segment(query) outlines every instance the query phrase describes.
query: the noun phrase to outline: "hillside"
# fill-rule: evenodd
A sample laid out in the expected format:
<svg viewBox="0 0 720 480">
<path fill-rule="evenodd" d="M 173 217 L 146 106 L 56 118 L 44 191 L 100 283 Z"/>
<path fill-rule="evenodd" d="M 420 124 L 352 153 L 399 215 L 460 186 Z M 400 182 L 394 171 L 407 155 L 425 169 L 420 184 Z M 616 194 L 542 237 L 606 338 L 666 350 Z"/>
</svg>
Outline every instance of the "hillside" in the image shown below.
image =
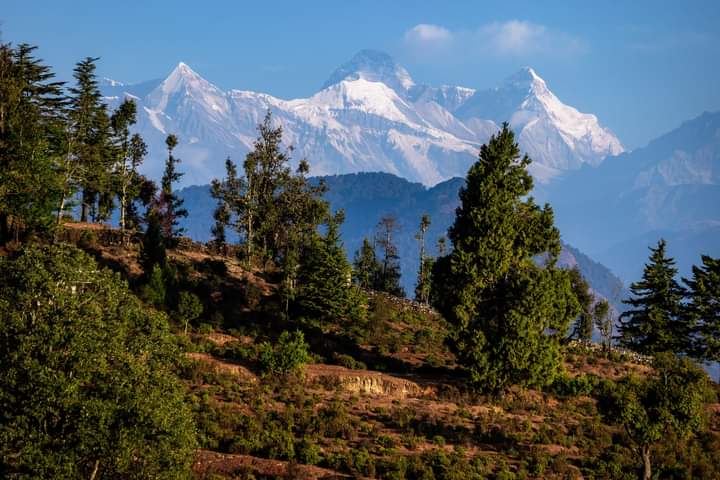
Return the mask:
<svg viewBox="0 0 720 480">
<path fill-rule="evenodd" d="M 180 324 L 174 323 L 177 340 L 188 360 L 181 375 L 189 393 L 200 441 L 192 467 L 197 478 L 409 478 L 491 478 L 496 479 L 633 478 L 636 462 L 625 432 L 603 422 L 596 399 L 606 383 L 630 373 L 644 377 L 652 372 L 646 358 L 617 351 L 608 356 L 580 345 L 565 346 L 564 374 L 547 390 L 513 388 L 502 396 L 477 395 L 466 388 L 467 380 L 444 341 L 449 332 L 448 326 L 435 312 L 412 302 L 370 292 L 367 321 L 350 326 L 340 323 L 320 325 L 289 323 L 277 315 L 278 287 L 270 273 L 246 270 L 234 259 L 214 255 L 202 245 L 183 240 L 179 249 L 170 252 L 171 263 L 179 274 L 177 288 L 195 291 L 203 301 L 203 314 L 190 324 L 191 335 L 184 335 Z M 681 468 L 694 478 L 713 478 L 720 444 L 719 405 L 712 405 L 712 429 L 690 443 L 674 438 L 657 447 L 654 456 L 659 473 Z M 281 331 L 298 328 L 303 331 L 310 350 L 309 362 L 295 373 L 281 376 L 264 374 L 262 352 L 266 343 L 277 345 Z M 134 282 L 137 278 L 139 253 L 137 248 L 112 245 L 112 235 L 81 236 L 78 230 L 70 231 L 68 239 L 83 238 L 83 246 L 97 258 Z"/>
</svg>

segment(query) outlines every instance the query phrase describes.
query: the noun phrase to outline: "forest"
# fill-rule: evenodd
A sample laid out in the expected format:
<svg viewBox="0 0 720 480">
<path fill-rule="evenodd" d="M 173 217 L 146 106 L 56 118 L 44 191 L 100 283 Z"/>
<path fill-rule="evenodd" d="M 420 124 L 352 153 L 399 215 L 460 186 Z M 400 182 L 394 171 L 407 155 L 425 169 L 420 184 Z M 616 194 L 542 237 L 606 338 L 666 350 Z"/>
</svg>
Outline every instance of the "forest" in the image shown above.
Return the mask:
<svg viewBox="0 0 720 480">
<path fill-rule="evenodd" d="M 720 260 L 700 253 L 690 278 L 680 278 L 663 239 L 651 246 L 642 277 L 632 284 L 622 313 L 594 291 L 579 270 L 558 267 L 561 239 L 551 205 L 535 204 L 529 156 L 522 155 L 508 123 L 483 146 L 466 176 L 452 226 L 431 250 L 426 234 L 433 220 L 428 214 L 417 219 L 418 273 L 412 293 L 401 287 L 396 217 L 381 215 L 375 231 L 348 260 L 340 230 L 345 215 L 326 200 L 327 184 L 309 180 L 310 161 L 296 161 L 270 111 L 259 125 L 254 147 L 243 160 L 225 158 L 225 176 L 212 181 L 211 192 L 216 204 L 209 243 L 186 239 L 179 220 L 189 215 L 177 190 L 184 164 L 174 153 L 180 139 L 168 133 L 164 173 L 158 182 L 141 174 L 148 147 L 136 132 L 137 108 L 131 97 L 109 112 L 98 87 L 97 57 L 78 61 L 71 85 L 56 81 L 52 69 L 35 56 L 35 46 L 3 44 L 0 48 L 0 472 L 2 478 L 344 478 L 423 479 L 636 478 L 720 478 L 720 390 L 701 367 L 720 360 Z"/>
</svg>

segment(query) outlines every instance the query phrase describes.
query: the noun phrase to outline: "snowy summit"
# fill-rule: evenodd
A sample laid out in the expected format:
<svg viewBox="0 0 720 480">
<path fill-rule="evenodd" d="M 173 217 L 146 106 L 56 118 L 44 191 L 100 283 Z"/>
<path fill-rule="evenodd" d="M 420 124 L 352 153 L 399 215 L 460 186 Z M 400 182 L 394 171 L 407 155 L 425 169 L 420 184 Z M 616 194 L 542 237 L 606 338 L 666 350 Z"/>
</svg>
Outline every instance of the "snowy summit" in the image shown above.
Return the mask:
<svg viewBox="0 0 720 480">
<path fill-rule="evenodd" d="M 618 139 L 600 124 L 594 115 L 582 113 L 560 101 L 549 89 L 545 81 L 530 67 L 523 68 L 496 88 L 482 91 L 460 86 L 436 87 L 416 84 L 408 72 L 385 53 L 364 49 L 333 72 L 320 91 L 307 99 L 283 100 L 267 94 L 241 90 L 224 91 L 203 78 L 182 61 L 163 81 L 130 86 L 115 82 L 102 84 L 110 104 L 119 102 L 123 95 L 133 95 L 138 103 L 140 118 L 137 128 L 150 145 L 150 158 L 145 171 L 152 176 L 159 175 L 164 148 L 163 135 L 173 132 L 181 139 L 178 154 L 185 162 L 187 184 L 205 183 L 222 173 L 224 159 L 230 156 L 239 163 L 252 146 L 258 124 L 269 108 L 284 131 L 286 144 L 295 146 L 294 159 L 307 158 L 314 175 L 349 173 L 361 171 L 383 171 L 431 185 L 455 176 L 463 176 L 476 157 L 479 146 L 489 138 L 503 121 L 508 121 L 518 135 L 520 146 L 534 160 L 530 170 L 539 182 L 548 182 L 563 172 L 576 169 L 584 164 L 599 165 L 606 156 L 620 154 L 624 150 Z"/>
</svg>

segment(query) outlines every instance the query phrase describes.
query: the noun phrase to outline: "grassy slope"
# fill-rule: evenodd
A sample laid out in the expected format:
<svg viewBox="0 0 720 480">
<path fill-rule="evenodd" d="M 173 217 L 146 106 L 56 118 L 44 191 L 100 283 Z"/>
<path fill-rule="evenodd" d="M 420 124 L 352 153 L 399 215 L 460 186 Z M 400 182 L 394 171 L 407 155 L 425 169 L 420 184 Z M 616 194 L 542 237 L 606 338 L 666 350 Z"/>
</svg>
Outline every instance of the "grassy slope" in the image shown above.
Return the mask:
<svg viewBox="0 0 720 480">
<path fill-rule="evenodd" d="M 368 321 L 361 325 L 303 326 L 314 359 L 297 375 L 280 378 L 259 376 L 256 361 L 259 342 L 274 340 L 282 330 L 297 328 L 279 319 L 272 273 L 246 272 L 238 262 L 212 256 L 197 248 L 170 253 L 182 280 L 180 288 L 194 290 L 203 300 L 205 312 L 188 337 L 178 334 L 178 341 L 187 349 L 188 363 L 183 369 L 197 421 L 202 450 L 198 452 L 194 470 L 198 478 L 329 478 L 336 476 L 398 478 L 635 478 L 637 463 L 624 432 L 602 422 L 588 384 L 567 380 L 548 392 L 517 388 L 500 397 L 476 396 L 464 388 L 464 379 L 444 341 L 448 328 L 440 317 L 422 306 L 383 295 L 370 296 Z M 689 442 L 671 438 L 654 453 L 659 466 L 668 469 L 693 463 L 692 478 L 717 478 L 720 461 L 720 421 L 715 404 L 709 433 Z M 566 351 L 566 377 L 615 379 L 630 373 L 645 375 L 649 368 L 616 356 L 612 360 L 585 350 Z M 104 263 L 133 279 L 137 273 L 137 249 L 87 246 Z"/>
</svg>

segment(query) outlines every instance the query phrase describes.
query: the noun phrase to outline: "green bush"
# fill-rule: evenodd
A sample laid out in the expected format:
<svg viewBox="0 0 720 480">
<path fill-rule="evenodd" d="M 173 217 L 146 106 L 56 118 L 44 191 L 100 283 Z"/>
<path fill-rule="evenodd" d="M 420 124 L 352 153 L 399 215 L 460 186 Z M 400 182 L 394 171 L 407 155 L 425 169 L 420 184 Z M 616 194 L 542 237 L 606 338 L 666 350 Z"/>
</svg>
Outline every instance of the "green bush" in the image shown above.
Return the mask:
<svg viewBox="0 0 720 480">
<path fill-rule="evenodd" d="M 317 465 L 322 460 L 320 447 L 312 440 L 308 438 L 304 438 L 295 444 L 295 448 L 297 460 L 303 464 L 312 465 Z"/>
<path fill-rule="evenodd" d="M 263 374 L 279 374 L 284 375 L 298 370 L 309 360 L 308 346 L 304 339 L 303 333 L 299 331 L 292 332 L 284 331 L 280 336 L 277 343 L 273 346 L 267 342 L 263 342 L 259 348 L 259 356 L 258 361 L 260 369 Z"/>
<path fill-rule="evenodd" d="M 599 378 L 596 376 L 591 374 L 585 375 L 579 375 L 575 377 L 570 377 L 566 374 L 560 374 L 549 387 L 550 392 L 562 397 L 574 397 L 582 395 L 590 395 L 595 391 L 599 384 Z"/>
</svg>

